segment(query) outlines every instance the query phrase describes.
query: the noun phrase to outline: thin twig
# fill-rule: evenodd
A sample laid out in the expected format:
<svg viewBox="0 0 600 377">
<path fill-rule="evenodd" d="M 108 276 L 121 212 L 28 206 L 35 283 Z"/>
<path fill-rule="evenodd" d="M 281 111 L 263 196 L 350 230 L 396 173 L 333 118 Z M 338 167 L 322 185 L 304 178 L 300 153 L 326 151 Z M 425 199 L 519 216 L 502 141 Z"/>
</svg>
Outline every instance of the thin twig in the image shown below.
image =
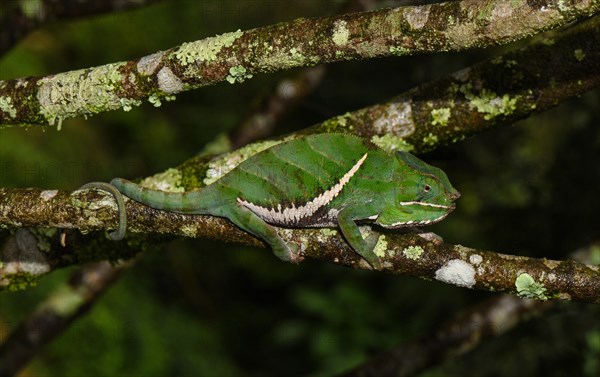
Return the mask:
<svg viewBox="0 0 600 377">
<path fill-rule="evenodd" d="M 124 266 L 116 267 L 105 261 L 92 264 L 84 267 L 72 274 L 70 281 L 56 289 L 51 295 L 47 297 L 27 319 L 14 329 L 8 338 L 0 346 L 0 376 L 13 376 L 37 354 L 39 350 L 63 332 L 72 322 L 86 313 L 97 300 L 116 280 Z"/>
</svg>

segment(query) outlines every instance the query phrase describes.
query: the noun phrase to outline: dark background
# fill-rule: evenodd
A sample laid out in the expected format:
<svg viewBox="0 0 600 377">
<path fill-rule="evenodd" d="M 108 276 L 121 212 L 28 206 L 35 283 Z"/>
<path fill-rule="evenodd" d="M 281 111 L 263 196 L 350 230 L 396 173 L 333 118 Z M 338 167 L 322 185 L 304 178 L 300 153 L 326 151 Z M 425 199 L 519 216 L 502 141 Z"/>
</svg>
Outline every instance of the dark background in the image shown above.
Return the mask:
<svg viewBox="0 0 600 377">
<path fill-rule="evenodd" d="M 184 239 L 168 243 L 161 252 L 144 255 L 98 303 L 95 308 L 46 349 L 22 375 L 215 375 L 330 375 L 345 371 L 381 351 L 424 334 L 470 306 L 493 295 L 417 279 L 348 269 L 311 261 L 295 267 L 278 261 L 269 251 L 216 242 Z M 545 113 L 422 156 L 428 162 L 444 169 L 462 195 L 456 211 L 446 220 L 430 228 L 449 242 L 507 253 L 559 259 L 599 239 L 600 181 L 600 91 L 596 90 Z M 254 102 L 274 88 L 280 79 L 294 72 L 261 75 L 236 86 L 225 83 L 184 93 L 157 109 L 147 103 L 128 112 L 119 111 L 65 121 L 60 132 L 54 127 L 7 128 L 0 131 L 0 186 L 74 190 L 88 181 L 107 181 L 114 177 L 143 177 L 173 167 L 202 150 L 203 146 L 221 133 L 233 130 Z M 168 1 L 136 10 L 44 24 L 0 59 L 0 79 L 55 73 L 136 58 L 190 41 L 226 32 L 301 18 L 335 14 L 342 1 L 193 1 Z M 475 351 L 427 371 L 426 376 L 600 375 L 600 306 L 565 302 L 510 332 L 478 347 Z M 331 64 L 323 83 L 277 128 L 278 134 L 300 129 L 339 114 L 383 101 L 410 88 L 521 45 L 528 41 L 502 48 Z M 69 268 L 40 279 L 37 287 L 20 292 L 0 294 L 0 340 L 34 308 L 37 302 L 70 274 Z"/>
</svg>

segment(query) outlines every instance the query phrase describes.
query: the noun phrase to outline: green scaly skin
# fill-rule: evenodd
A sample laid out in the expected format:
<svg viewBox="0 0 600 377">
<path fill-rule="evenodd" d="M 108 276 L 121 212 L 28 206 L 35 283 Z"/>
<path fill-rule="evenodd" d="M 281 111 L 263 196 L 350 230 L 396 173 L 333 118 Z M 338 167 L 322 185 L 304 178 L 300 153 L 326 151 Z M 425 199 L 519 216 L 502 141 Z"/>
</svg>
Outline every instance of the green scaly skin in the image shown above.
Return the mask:
<svg viewBox="0 0 600 377">
<path fill-rule="evenodd" d="M 432 224 L 445 218 L 455 207 L 453 202 L 461 195 L 452 186 L 444 172 L 405 152 L 390 154 L 359 137 L 342 134 L 317 134 L 299 138 L 276 145 L 249 158 L 214 183 L 199 190 L 182 193 L 171 193 L 143 188 L 138 185 L 120 178 L 113 179 L 110 184 L 118 190 L 109 190 L 117 197 L 119 192 L 134 200 L 156 209 L 185 214 L 211 215 L 226 218 L 242 229 L 266 241 L 272 248 L 276 256 L 285 261 L 297 263 L 302 259 L 298 245 L 285 243 L 270 224 L 293 228 L 318 227 L 338 227 L 352 248 L 374 268 L 381 269 L 381 263 L 373 251 L 378 239 L 375 234 L 362 238 L 357 222 L 370 222 L 386 228 L 398 228 Z M 113 239 L 125 233 L 126 221 L 123 215 L 117 231 L 113 233 Z M 99 188 L 107 190 L 106 184 L 98 183 Z M 85 187 L 96 187 L 97 183 L 89 183 Z M 123 206 L 119 205 L 120 214 L 125 214 Z"/>
</svg>

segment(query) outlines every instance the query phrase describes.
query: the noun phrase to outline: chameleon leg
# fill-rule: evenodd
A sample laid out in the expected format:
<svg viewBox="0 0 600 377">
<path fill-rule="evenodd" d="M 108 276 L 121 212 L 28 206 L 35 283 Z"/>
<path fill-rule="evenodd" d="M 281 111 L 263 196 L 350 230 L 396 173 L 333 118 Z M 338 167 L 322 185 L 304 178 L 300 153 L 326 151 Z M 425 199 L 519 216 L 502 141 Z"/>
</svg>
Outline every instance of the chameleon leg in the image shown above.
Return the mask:
<svg viewBox="0 0 600 377">
<path fill-rule="evenodd" d="M 361 206 L 363 207 L 348 207 L 342 210 L 338 215 L 338 224 L 344 236 L 352 248 L 371 265 L 374 269 L 378 270 L 381 269 L 381 263 L 373 251 L 379 238 L 379 234 L 372 233 L 365 238 L 364 239 L 355 220 L 359 220 L 366 219 L 373 215 L 373 210 L 367 207 Z"/>
<path fill-rule="evenodd" d="M 118 241 L 123 239 L 126 233 L 127 222 L 125 206 L 122 193 L 114 186 L 110 184 L 103 182 L 90 182 L 80 187 L 78 190 L 91 189 L 100 189 L 108 192 L 112 194 L 116 201 L 118 210 L 119 221 L 117 229 L 114 231 L 109 233 L 109 237 L 113 240 Z"/>
<path fill-rule="evenodd" d="M 281 260 L 292 263 L 297 263 L 301 262 L 303 258 L 300 254 L 298 245 L 286 243 L 277 233 L 274 228 L 248 209 L 237 205 L 228 212 L 230 213 L 222 214 L 240 228 L 266 241 L 271 247 L 275 255 Z"/>
</svg>

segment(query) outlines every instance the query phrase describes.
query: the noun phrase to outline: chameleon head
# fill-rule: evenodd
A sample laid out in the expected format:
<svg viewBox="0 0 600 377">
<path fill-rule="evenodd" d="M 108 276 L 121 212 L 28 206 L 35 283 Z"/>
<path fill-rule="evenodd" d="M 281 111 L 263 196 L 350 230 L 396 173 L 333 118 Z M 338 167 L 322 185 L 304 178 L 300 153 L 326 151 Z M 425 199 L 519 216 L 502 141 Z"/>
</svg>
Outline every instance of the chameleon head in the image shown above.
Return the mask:
<svg viewBox="0 0 600 377">
<path fill-rule="evenodd" d="M 396 156 L 399 162 L 398 177 L 400 184 L 396 192 L 394 207 L 378 218 L 377 223 L 386 228 L 393 228 L 428 225 L 443 220 L 455 207 L 454 201 L 460 197 L 460 193 L 452 186 L 446 174 L 440 169 L 427 164 L 411 154 L 404 152 L 397 152 Z"/>
</svg>

